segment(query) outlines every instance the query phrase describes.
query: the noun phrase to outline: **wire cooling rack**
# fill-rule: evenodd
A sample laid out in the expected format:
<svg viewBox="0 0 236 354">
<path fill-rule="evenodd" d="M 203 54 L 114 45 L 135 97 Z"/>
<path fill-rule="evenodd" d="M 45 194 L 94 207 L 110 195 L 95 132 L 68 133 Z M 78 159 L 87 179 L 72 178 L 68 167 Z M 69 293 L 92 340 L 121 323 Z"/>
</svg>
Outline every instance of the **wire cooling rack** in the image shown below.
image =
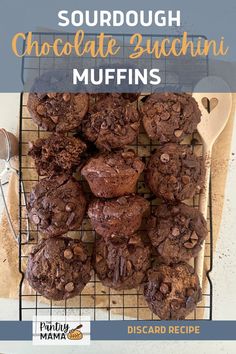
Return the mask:
<svg viewBox="0 0 236 354">
<path fill-rule="evenodd" d="M 19 135 L 20 155 L 20 181 L 25 186 L 23 191 L 20 182 L 19 187 L 20 197 L 19 201 L 20 223 L 19 258 L 19 269 L 22 275 L 19 293 L 19 320 L 31 320 L 34 315 L 73 315 L 90 316 L 91 320 L 158 320 L 158 317 L 149 310 L 141 292 L 136 289 L 121 291 L 115 291 L 109 288 L 103 286 L 94 273 L 90 281 L 79 296 L 64 301 L 56 302 L 47 300 L 30 288 L 25 277 L 25 272 L 28 256 L 32 248 L 39 241 L 42 236 L 34 225 L 30 224 L 30 241 L 26 243 L 27 231 L 27 217 L 26 206 L 24 200 L 24 191 L 27 197 L 34 186 L 40 178 L 37 174 L 32 160 L 28 155 L 28 142 L 33 141 L 40 137 L 47 137 L 50 133 L 43 131 L 34 124 L 26 107 L 28 94 L 22 92 L 21 99 Z M 194 311 L 189 315 L 187 319 L 198 319 L 212 320 L 212 284 L 209 275 L 212 268 L 212 241 L 213 237 L 212 230 L 212 219 L 211 188 L 210 193 L 207 222 L 208 224 L 208 235 L 206 240 L 205 253 L 205 266 L 203 295 L 202 300 Z M 130 147 L 135 150 L 140 157 L 146 162 L 159 143 L 149 139 L 142 128 L 137 139 Z M 79 230 L 68 233 L 69 236 L 79 238 L 88 245 L 91 251 L 94 240 L 96 236 L 90 225 L 89 219 L 85 217 L 82 225 Z M 149 199 L 152 207 L 158 204 L 158 200 L 153 198 L 146 186 L 142 175 L 137 186 L 137 193 Z M 202 155 L 202 146 L 200 138 L 196 132 L 183 142 L 191 145 L 193 150 L 197 155 Z M 22 80 L 28 70 L 33 70 L 27 66 L 30 58 L 25 58 L 28 60 L 23 60 L 22 71 Z M 199 198 L 196 196 L 191 200 L 185 201 L 190 205 L 198 209 Z M 169 72 L 165 71 L 165 84 L 167 88 L 177 84 L 167 80 Z M 40 76 L 43 58 L 37 60 L 38 66 L 34 68 Z M 51 38 L 54 34 L 42 33 L 44 34 L 37 33 L 36 36 L 47 36 Z M 208 63 L 206 59 L 205 64 L 206 76 L 208 72 Z M 193 87 L 188 82 L 190 92 Z M 86 190 L 86 182 L 82 180 Z M 141 230 L 145 232 L 144 225 Z M 35 64 L 35 60 L 31 62 Z"/>
</svg>

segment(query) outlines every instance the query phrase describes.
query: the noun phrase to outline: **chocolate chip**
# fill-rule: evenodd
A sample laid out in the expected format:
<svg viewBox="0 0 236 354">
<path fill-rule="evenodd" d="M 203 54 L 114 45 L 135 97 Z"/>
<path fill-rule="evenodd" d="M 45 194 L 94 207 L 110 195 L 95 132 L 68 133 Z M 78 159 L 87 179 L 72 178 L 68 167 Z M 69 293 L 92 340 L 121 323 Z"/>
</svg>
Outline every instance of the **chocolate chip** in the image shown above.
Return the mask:
<svg viewBox="0 0 236 354">
<path fill-rule="evenodd" d="M 170 117 L 170 113 L 168 111 L 164 111 L 166 112 L 161 113 L 160 118 L 161 116 L 161 120 L 165 121 L 169 119 Z"/>
<path fill-rule="evenodd" d="M 40 225 L 41 229 L 45 229 L 49 227 L 50 223 L 47 219 L 44 219 L 43 221 L 42 219 Z"/>
<path fill-rule="evenodd" d="M 121 197 L 117 199 L 117 201 L 120 205 L 124 205 L 127 204 L 127 199 L 125 197 Z"/>
<path fill-rule="evenodd" d="M 68 292 L 72 292 L 74 290 L 74 286 L 73 282 L 70 282 L 65 285 L 65 290 Z"/>
<path fill-rule="evenodd" d="M 104 130 L 108 128 L 108 125 L 106 121 L 103 121 L 100 127 L 102 128 L 100 129 L 104 129 Z"/>
<path fill-rule="evenodd" d="M 69 102 L 71 98 L 71 97 L 70 93 L 64 93 L 62 97 L 65 102 Z"/>
<path fill-rule="evenodd" d="M 119 236 L 116 234 L 111 234 L 110 236 L 112 240 L 116 241 L 119 240 Z"/>
<path fill-rule="evenodd" d="M 119 263 L 119 259 L 117 259 L 117 261 L 115 265 L 113 277 L 113 281 L 116 282 L 119 280 L 120 276 L 120 270 Z"/>
<path fill-rule="evenodd" d="M 136 237 L 131 237 L 128 242 L 130 245 L 134 245 L 139 243 L 139 239 Z"/>
<path fill-rule="evenodd" d="M 124 136 L 127 134 L 127 130 L 126 127 L 122 127 L 120 131 L 120 134 Z"/>
<path fill-rule="evenodd" d="M 126 128 L 121 126 L 120 124 L 116 126 L 115 125 L 114 132 L 116 135 L 125 135 L 126 133 Z"/>
<path fill-rule="evenodd" d="M 181 106 L 179 102 L 176 102 L 172 107 L 173 111 L 177 113 L 179 113 L 181 109 Z"/>
<path fill-rule="evenodd" d="M 188 169 L 185 171 L 186 175 L 190 176 L 191 175 L 191 171 L 192 170 Z"/>
<path fill-rule="evenodd" d="M 162 113 L 164 108 L 162 104 L 161 103 L 157 103 L 156 105 L 155 103 L 155 107 L 158 113 Z"/>
<path fill-rule="evenodd" d="M 69 216 L 66 223 L 68 226 L 71 225 L 75 217 L 75 213 L 73 211 Z"/>
<path fill-rule="evenodd" d="M 188 241 L 190 239 L 190 235 L 191 234 L 187 233 L 185 234 L 181 237 L 181 241 L 184 242 Z"/>
<path fill-rule="evenodd" d="M 189 298 L 188 296 L 186 303 L 186 307 L 187 309 L 191 309 L 195 307 L 195 302 L 193 297 L 191 295 Z"/>
<path fill-rule="evenodd" d="M 168 284 L 164 283 L 161 283 L 160 288 L 159 288 L 161 293 L 165 295 L 169 293 L 170 292 Z"/>
<path fill-rule="evenodd" d="M 179 310 L 181 306 L 182 305 L 178 302 L 180 301 L 174 300 L 173 300 L 170 305 L 173 311 L 174 310 Z"/>
<path fill-rule="evenodd" d="M 176 237 L 180 235 L 180 232 L 178 228 L 176 227 L 174 227 L 171 232 L 174 237 Z"/>
<path fill-rule="evenodd" d="M 184 130 L 175 130 L 174 135 L 178 138 L 182 135 L 183 131 Z"/>
<path fill-rule="evenodd" d="M 152 108 L 149 108 L 148 112 L 148 116 L 152 117 L 156 117 L 156 110 Z M 163 111 L 161 109 L 161 112 L 157 112 L 160 113 Z"/>
<path fill-rule="evenodd" d="M 128 260 L 127 259 L 126 265 L 127 273 L 130 273 L 132 269 L 132 263 Z"/>
<path fill-rule="evenodd" d="M 37 226 L 40 222 L 40 217 L 39 219 L 38 215 L 34 214 L 32 217 L 32 220 Z"/>
<path fill-rule="evenodd" d="M 168 154 L 165 153 L 160 156 L 160 160 L 164 163 L 165 163 L 169 162 L 170 158 Z"/>
<path fill-rule="evenodd" d="M 111 118 L 109 116 L 107 117 L 106 118 L 106 122 L 108 127 L 111 126 L 112 122 Z"/>
<path fill-rule="evenodd" d="M 181 178 L 183 183 L 186 185 L 190 183 L 190 177 L 186 175 L 183 175 L 185 176 L 181 176 L 183 177 Z"/>
<path fill-rule="evenodd" d="M 130 159 L 128 158 L 133 159 L 135 155 L 134 151 L 130 150 L 128 151 L 126 151 L 121 154 L 124 159 Z"/>
<path fill-rule="evenodd" d="M 190 105 L 188 105 L 184 107 L 183 116 L 188 117 L 192 114 L 193 110 L 193 106 L 189 104 Z"/>
<path fill-rule="evenodd" d="M 172 184 L 176 184 L 177 182 L 177 178 L 176 177 L 172 175 L 172 176 L 169 177 L 169 183 Z"/>
<path fill-rule="evenodd" d="M 73 248 L 73 253 L 77 256 L 83 261 L 87 259 L 87 257 L 82 247 L 81 247 L 77 245 Z"/>
<path fill-rule="evenodd" d="M 133 130 L 137 131 L 137 129 L 138 129 L 140 124 L 138 123 L 140 122 L 134 122 L 136 123 L 132 123 L 130 126 Z"/>
<path fill-rule="evenodd" d="M 70 202 L 70 203 L 67 204 L 65 208 L 67 212 L 70 212 L 74 210 L 75 208 L 75 204 Z"/>
<path fill-rule="evenodd" d="M 174 215 L 179 213 L 179 208 L 175 206 L 172 208 L 172 212 Z"/>
<path fill-rule="evenodd" d="M 113 167 L 117 164 L 116 163 L 115 159 L 110 158 L 106 161 L 107 165 L 110 165 L 108 166 Z"/>
<path fill-rule="evenodd" d="M 158 250 L 160 254 L 162 254 L 164 250 L 165 246 L 164 242 L 163 242 L 158 246 Z"/>
<path fill-rule="evenodd" d="M 191 160 L 190 158 L 188 159 L 183 160 L 183 166 L 190 168 L 195 168 L 197 167 L 199 163 L 197 159 L 195 157 Z"/>
<path fill-rule="evenodd" d="M 103 260 L 103 257 L 101 255 L 97 254 L 96 257 L 96 263 L 98 263 Z"/>
<path fill-rule="evenodd" d="M 73 253 L 70 249 L 66 249 L 64 252 L 64 258 L 68 259 L 72 259 L 73 257 Z"/>
<path fill-rule="evenodd" d="M 190 237 L 192 240 L 198 240 L 198 236 L 195 231 L 193 231 Z"/>
<path fill-rule="evenodd" d="M 58 123 L 59 119 L 59 117 L 57 116 L 52 116 L 50 117 L 52 121 L 56 124 Z"/>
<path fill-rule="evenodd" d="M 180 220 L 184 225 L 186 221 L 186 219 L 183 215 L 180 217 Z"/>
<path fill-rule="evenodd" d="M 186 295 L 189 297 L 194 295 L 195 291 L 193 288 L 188 288 L 186 292 Z"/>
<path fill-rule="evenodd" d="M 45 115 L 47 113 L 46 109 L 44 105 L 38 105 L 36 109 L 38 114 L 43 115 Z"/>
<path fill-rule="evenodd" d="M 56 285 L 56 288 L 61 291 L 63 290 L 64 286 L 64 284 L 60 282 L 60 283 Z M 57 275 L 58 277 L 61 275 Z"/>
<path fill-rule="evenodd" d="M 56 98 L 57 94 L 55 93 L 47 93 L 47 96 L 50 98 Z"/>
<path fill-rule="evenodd" d="M 79 278 L 80 274 L 80 272 L 78 271 L 73 271 L 73 277 L 75 278 Z"/>
<path fill-rule="evenodd" d="M 125 276 L 126 274 L 126 261 L 124 257 L 122 255 L 120 258 L 120 274 L 121 276 Z"/>
<path fill-rule="evenodd" d="M 184 247 L 188 249 L 192 249 L 196 244 L 198 242 L 194 241 L 192 242 L 186 242 L 184 243 Z"/>
<path fill-rule="evenodd" d="M 58 220 L 54 220 L 56 221 L 52 221 L 54 225 L 58 228 L 62 227 L 64 223 L 62 222 L 64 221 Z"/>
</svg>

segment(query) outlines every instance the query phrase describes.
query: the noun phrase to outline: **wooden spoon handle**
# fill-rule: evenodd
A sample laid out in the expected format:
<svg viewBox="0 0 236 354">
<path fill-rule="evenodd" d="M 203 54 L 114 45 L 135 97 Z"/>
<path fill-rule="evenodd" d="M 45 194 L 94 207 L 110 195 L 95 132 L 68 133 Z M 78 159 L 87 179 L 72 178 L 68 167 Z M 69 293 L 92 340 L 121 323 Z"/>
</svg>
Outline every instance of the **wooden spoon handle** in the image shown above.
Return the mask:
<svg viewBox="0 0 236 354">
<path fill-rule="evenodd" d="M 207 220 L 208 209 L 209 191 L 210 176 L 211 166 L 211 147 L 204 146 L 204 157 L 206 172 L 204 184 L 204 188 L 202 190 L 200 194 L 199 201 L 199 209 L 202 213 L 206 220 Z M 195 259 L 195 269 L 199 277 L 200 284 L 202 284 L 203 276 L 204 264 L 205 242 L 206 241 L 203 242 L 202 248 L 198 255 Z"/>
</svg>

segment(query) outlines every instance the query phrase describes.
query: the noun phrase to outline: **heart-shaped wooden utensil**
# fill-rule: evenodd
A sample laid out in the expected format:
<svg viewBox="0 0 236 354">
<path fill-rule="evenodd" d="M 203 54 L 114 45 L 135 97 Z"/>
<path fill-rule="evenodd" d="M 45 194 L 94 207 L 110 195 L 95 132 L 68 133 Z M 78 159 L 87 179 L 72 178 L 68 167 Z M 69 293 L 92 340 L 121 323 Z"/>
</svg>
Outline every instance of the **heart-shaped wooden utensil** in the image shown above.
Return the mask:
<svg viewBox="0 0 236 354">
<path fill-rule="evenodd" d="M 212 148 L 216 140 L 225 127 L 230 115 L 232 104 L 232 95 L 228 86 L 223 80 L 217 77 L 210 76 L 199 81 L 194 90 L 193 96 L 196 100 L 202 113 L 201 121 L 198 126 L 198 131 L 202 139 L 203 145 L 203 150 L 206 167 L 206 174 L 204 187 L 200 195 L 199 205 L 199 209 L 203 214 L 206 219 L 207 217 L 210 178 L 211 162 L 211 158 Z M 204 243 L 201 251 L 195 259 L 195 269 L 198 274 L 200 282 L 202 283 L 204 263 L 205 243 Z M 219 86 L 222 92 L 218 93 L 212 92 Z M 203 90 L 208 93 L 199 93 Z"/>
</svg>

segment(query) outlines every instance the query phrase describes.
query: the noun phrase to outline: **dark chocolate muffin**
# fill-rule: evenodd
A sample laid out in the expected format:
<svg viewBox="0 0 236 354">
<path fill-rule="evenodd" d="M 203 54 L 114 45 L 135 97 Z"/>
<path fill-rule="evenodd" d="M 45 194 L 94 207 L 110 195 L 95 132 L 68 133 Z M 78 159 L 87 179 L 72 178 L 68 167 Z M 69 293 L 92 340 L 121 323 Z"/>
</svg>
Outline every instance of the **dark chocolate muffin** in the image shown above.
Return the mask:
<svg viewBox="0 0 236 354">
<path fill-rule="evenodd" d="M 80 294 L 83 289 L 90 279 L 91 265 L 90 258 L 84 245 L 78 240 L 74 240 L 67 237 L 60 237 L 58 238 L 52 238 L 45 240 L 43 240 L 34 248 L 29 256 L 26 274 L 27 279 L 32 288 L 40 294 L 49 299 L 56 300 L 61 300 L 70 298 Z"/>
<path fill-rule="evenodd" d="M 142 222 L 142 218 L 144 214 L 148 211 L 149 207 L 149 202 L 141 196 L 135 195 L 128 195 L 130 196 L 125 196 L 114 199 L 108 200 L 97 199 L 92 202 L 89 207 L 88 212 L 93 227 L 98 234 L 106 238 L 118 239 L 127 236 L 131 235 L 137 231 L 140 227 Z"/>
<path fill-rule="evenodd" d="M 100 99 L 92 105 L 91 105 L 88 113 L 82 124 L 82 130 L 87 139 L 95 144 L 99 149 L 108 150 L 121 148 L 133 142 L 137 136 L 139 132 L 140 120 L 140 116 L 137 108 L 137 104 L 130 103 L 129 100 L 125 99 L 119 94 L 107 94 L 104 99 Z"/>
<path fill-rule="evenodd" d="M 157 196 L 171 202 L 184 200 L 193 197 L 202 188 L 204 183 L 205 169 L 202 157 L 198 157 L 194 154 L 189 146 L 170 143 L 159 147 L 151 157 L 147 166 L 146 175 L 146 182 L 153 193 Z"/>
<path fill-rule="evenodd" d="M 148 222 L 148 235 L 152 244 L 157 251 L 164 263 L 177 263 L 181 261 L 189 261 L 191 258 L 196 256 L 201 249 L 201 246 L 207 235 L 207 223 L 203 216 L 198 210 L 183 203 L 178 204 L 173 206 L 164 204 L 157 207 L 153 210 Z"/>
<path fill-rule="evenodd" d="M 77 169 L 81 162 L 81 157 L 86 149 L 86 144 L 82 142 L 79 138 L 65 136 L 62 134 L 56 133 L 52 133 L 49 137 L 45 139 L 41 138 L 32 143 L 29 143 L 29 154 L 34 160 L 37 172 L 40 176 L 56 174 L 67 173 L 71 174 Z"/>
<path fill-rule="evenodd" d="M 137 181 L 144 168 L 144 164 L 133 151 L 125 151 L 127 152 L 107 153 L 98 155 L 90 159 L 86 165 L 82 168 L 81 173 L 87 181 L 94 195 L 98 197 L 109 198 L 117 197 L 133 193 L 135 192 Z"/>
<path fill-rule="evenodd" d="M 146 100 L 142 107 L 143 124 L 148 136 L 152 139 L 158 139 L 161 143 L 170 142 L 179 142 L 188 134 L 193 133 L 201 119 L 201 112 L 196 101 L 190 94 L 182 93 L 174 93 L 169 92 L 165 93 L 155 93 L 150 95 Z"/>
<path fill-rule="evenodd" d="M 30 93 L 29 96 L 27 106 L 33 120 L 37 125 L 48 131 L 64 132 L 73 131 L 78 129 L 84 117 L 88 110 L 89 104 L 89 96 L 85 93 Z"/>
<path fill-rule="evenodd" d="M 170 266 L 162 264 L 151 269 L 147 273 L 148 280 L 144 285 L 144 295 L 150 309 L 154 313 L 159 316 L 161 320 L 179 320 L 183 319 L 195 309 L 197 304 L 201 299 L 201 290 L 198 277 L 193 268 L 188 263 L 180 263 Z"/>
<path fill-rule="evenodd" d="M 30 221 L 38 226 L 38 230 L 49 236 L 57 236 L 73 230 L 78 230 L 82 222 L 86 209 L 86 200 L 79 182 L 72 177 L 64 175 L 48 177 L 40 180 L 33 189 L 30 195 L 27 208 Z"/>
<path fill-rule="evenodd" d="M 93 259 L 93 266 L 98 277 L 104 286 L 107 286 L 117 290 L 130 289 L 137 287 L 145 278 L 146 272 L 150 265 L 150 251 L 148 246 L 144 246 L 139 235 L 135 234 L 131 238 L 122 240 L 122 242 L 105 241 L 103 238 L 98 239 L 95 244 Z"/>
</svg>

